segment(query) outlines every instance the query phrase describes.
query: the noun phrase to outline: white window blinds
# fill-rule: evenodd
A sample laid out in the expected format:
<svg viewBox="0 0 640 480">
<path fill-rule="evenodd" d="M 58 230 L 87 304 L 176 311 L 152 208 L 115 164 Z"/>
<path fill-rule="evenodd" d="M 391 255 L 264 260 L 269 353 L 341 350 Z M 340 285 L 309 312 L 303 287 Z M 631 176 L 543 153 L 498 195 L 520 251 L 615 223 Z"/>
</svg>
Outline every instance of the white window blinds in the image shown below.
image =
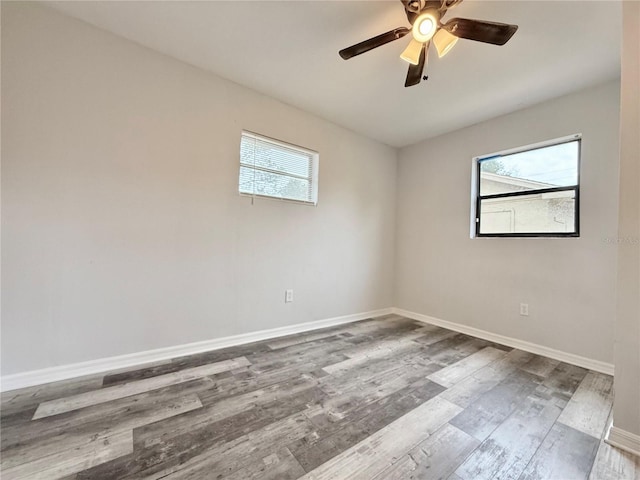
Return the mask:
<svg viewBox="0 0 640 480">
<path fill-rule="evenodd" d="M 269 197 L 297 201 L 315 205 L 317 201 L 317 173 L 318 153 L 248 132 L 242 132 L 240 154 L 239 193 L 248 195 Z"/>
</svg>

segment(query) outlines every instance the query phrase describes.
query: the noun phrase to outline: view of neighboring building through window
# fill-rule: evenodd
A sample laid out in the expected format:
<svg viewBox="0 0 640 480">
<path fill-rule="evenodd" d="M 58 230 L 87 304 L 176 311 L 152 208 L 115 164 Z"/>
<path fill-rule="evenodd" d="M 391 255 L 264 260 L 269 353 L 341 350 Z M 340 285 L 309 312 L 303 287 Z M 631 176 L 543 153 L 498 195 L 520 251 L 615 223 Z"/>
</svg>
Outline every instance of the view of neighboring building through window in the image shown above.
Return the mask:
<svg viewBox="0 0 640 480">
<path fill-rule="evenodd" d="M 579 236 L 579 185 L 580 135 L 574 136 L 531 147 L 525 147 L 507 153 L 477 158 L 476 236 Z"/>
<path fill-rule="evenodd" d="M 240 155 L 239 193 L 254 196 L 258 196 L 289 200 L 315 205 L 317 201 L 318 153 L 313 151 L 248 132 L 243 131 L 241 136 Z"/>
</svg>

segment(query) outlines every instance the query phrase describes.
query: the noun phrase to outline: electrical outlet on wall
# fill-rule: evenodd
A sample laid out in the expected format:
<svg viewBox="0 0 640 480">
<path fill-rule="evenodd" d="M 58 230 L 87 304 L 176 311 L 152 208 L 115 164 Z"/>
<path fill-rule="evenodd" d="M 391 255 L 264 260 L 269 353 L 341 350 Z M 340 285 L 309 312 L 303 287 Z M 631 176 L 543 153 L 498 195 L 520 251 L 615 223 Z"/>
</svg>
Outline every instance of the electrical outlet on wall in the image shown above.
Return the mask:
<svg viewBox="0 0 640 480">
<path fill-rule="evenodd" d="M 293 291 L 292 289 L 288 289 L 286 290 L 285 291 L 285 303 L 289 303 L 293 302 Z"/>
<path fill-rule="evenodd" d="M 520 306 L 520 315 L 523 316 L 528 316 L 529 314 L 528 304 L 524 303 L 521 303 Z"/>
</svg>

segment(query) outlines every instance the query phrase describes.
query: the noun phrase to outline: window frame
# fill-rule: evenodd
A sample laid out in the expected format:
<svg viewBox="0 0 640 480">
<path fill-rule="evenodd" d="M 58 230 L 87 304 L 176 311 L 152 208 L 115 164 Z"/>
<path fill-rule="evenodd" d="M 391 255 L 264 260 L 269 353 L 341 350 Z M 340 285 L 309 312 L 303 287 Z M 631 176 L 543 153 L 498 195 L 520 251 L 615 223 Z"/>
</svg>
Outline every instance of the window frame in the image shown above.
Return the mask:
<svg viewBox="0 0 640 480">
<path fill-rule="evenodd" d="M 252 203 L 254 198 L 260 198 L 270 200 L 293 203 L 310 206 L 317 206 L 318 200 L 319 166 L 319 152 L 311 149 L 260 134 L 247 130 L 241 130 L 238 166 L 238 182 L 239 182 L 241 170 L 244 167 L 288 177 L 309 180 L 311 185 L 311 196 L 312 200 L 308 201 L 293 198 L 283 197 L 253 193 L 241 192 L 239 183 L 238 184 L 238 192 L 240 196 L 252 198 Z M 242 152 L 242 141 L 244 137 L 250 137 L 260 141 L 291 150 L 297 151 L 311 157 L 311 176 L 309 177 L 293 174 L 258 166 L 252 166 L 242 163 L 241 150 Z"/>
<path fill-rule="evenodd" d="M 474 172 L 474 180 L 472 185 L 474 190 L 472 198 L 474 202 L 474 211 L 472 217 L 472 222 L 475 226 L 472 230 L 472 238 L 489 238 L 493 237 L 504 238 L 530 238 L 537 237 L 573 238 L 580 237 L 580 194 L 582 150 L 582 134 L 571 135 L 537 143 L 480 156 L 473 158 Z M 540 149 L 577 141 L 578 145 L 577 172 L 577 181 L 576 185 L 493 194 L 482 196 L 480 192 L 481 170 L 481 163 L 487 160 L 494 159 L 498 157 Z M 564 191 L 575 191 L 575 199 L 574 232 L 538 232 L 480 233 L 481 219 L 481 201 L 489 199 L 516 197 L 539 194 L 559 192 Z"/>
</svg>

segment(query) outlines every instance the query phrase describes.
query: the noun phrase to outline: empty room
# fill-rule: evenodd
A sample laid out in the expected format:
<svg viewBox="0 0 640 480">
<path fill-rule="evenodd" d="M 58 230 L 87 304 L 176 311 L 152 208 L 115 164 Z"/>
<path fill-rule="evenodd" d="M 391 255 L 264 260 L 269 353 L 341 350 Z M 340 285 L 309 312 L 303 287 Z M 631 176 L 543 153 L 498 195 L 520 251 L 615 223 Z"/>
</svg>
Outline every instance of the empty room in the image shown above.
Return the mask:
<svg viewBox="0 0 640 480">
<path fill-rule="evenodd" d="M 2 1 L 1 6 L 1 170 L 0 477 L 4 480 L 198 479 L 413 480 L 640 480 L 640 2 L 633 0 L 589 1 L 408 0 Z"/>
</svg>

